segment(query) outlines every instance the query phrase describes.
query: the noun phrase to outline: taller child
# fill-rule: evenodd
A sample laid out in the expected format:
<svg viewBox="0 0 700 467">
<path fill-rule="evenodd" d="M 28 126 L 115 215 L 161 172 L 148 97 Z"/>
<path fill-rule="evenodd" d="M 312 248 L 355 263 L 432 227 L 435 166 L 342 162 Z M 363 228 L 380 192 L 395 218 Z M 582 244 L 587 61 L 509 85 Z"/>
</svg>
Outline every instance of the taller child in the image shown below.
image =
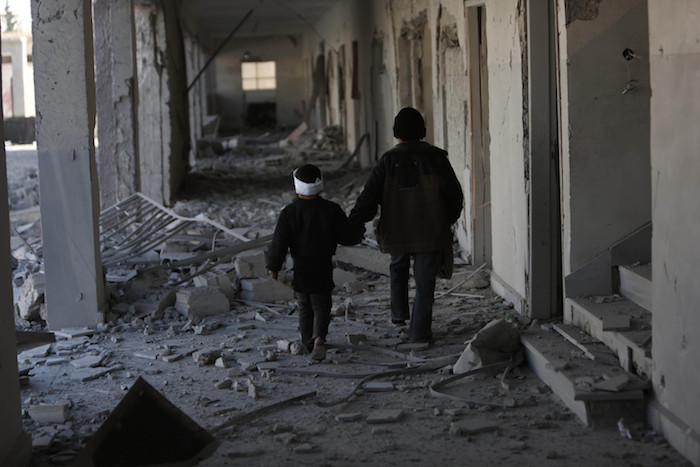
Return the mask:
<svg viewBox="0 0 700 467">
<path fill-rule="evenodd" d="M 463 206 L 463 196 L 461 186 L 447 157 L 447 152 L 421 140 L 426 136 L 425 121 L 418 110 L 408 107 L 403 109 L 395 117 L 393 131 L 399 143 L 384 154 L 373 170 L 349 217 L 352 223 L 361 223 L 373 220 L 380 205 L 381 214 L 377 230 L 377 239 L 382 252 L 391 254 L 390 273 L 391 297 L 391 319 L 394 324 L 401 325 L 410 317 L 409 340 L 417 342 L 431 342 L 432 311 L 436 274 L 442 262 L 443 251 L 452 244 L 451 225 L 457 221 Z M 408 287 L 410 260 L 412 256 L 414 263 L 414 277 L 416 284 L 416 292 L 411 316 L 409 316 Z"/>
</svg>

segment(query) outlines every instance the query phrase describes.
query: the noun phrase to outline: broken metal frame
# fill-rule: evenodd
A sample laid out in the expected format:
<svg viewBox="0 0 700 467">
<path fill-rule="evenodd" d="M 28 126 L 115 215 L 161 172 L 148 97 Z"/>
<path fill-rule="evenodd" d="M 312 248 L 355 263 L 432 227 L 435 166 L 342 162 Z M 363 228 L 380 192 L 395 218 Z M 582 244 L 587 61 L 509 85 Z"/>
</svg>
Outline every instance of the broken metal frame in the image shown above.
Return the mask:
<svg viewBox="0 0 700 467">
<path fill-rule="evenodd" d="M 227 248 L 216 250 L 182 261 L 169 262 L 166 267 L 170 269 L 200 263 L 210 258 L 219 258 L 266 244 L 267 237 L 253 241 L 214 221 L 200 217 L 192 218 L 181 216 L 170 210 L 141 193 L 136 193 L 101 212 L 100 217 L 100 239 L 102 246 L 102 262 L 105 267 L 132 262 L 139 256 L 178 235 L 184 230 L 196 223 L 205 223 L 242 241 L 242 242 Z M 212 248 L 215 248 L 215 236 L 212 240 Z"/>
</svg>

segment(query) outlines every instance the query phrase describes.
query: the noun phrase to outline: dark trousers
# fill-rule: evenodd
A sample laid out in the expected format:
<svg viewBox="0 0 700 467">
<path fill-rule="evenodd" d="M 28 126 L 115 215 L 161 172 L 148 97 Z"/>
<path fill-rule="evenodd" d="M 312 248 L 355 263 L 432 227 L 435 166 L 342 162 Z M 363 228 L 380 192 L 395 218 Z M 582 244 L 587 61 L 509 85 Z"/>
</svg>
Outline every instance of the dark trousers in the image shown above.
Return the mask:
<svg viewBox="0 0 700 467">
<path fill-rule="evenodd" d="M 305 293 L 296 291 L 296 295 L 299 306 L 299 327 L 302 342 L 310 352 L 314 346 L 314 340 L 319 337 L 325 339 L 327 335 L 330 321 L 331 303 L 331 292 L 313 293 Z"/>
<path fill-rule="evenodd" d="M 410 317 L 409 338 L 416 341 L 427 341 L 432 339 L 431 325 L 432 321 L 432 309 L 436 277 L 436 273 L 441 262 L 442 252 L 438 250 L 430 252 L 391 254 L 390 268 L 391 302 L 391 314 L 392 320 L 409 320 L 409 311 L 408 288 L 410 260 L 413 256 L 414 268 L 414 277 L 416 284 L 416 292 L 414 300 L 412 313 Z"/>
</svg>

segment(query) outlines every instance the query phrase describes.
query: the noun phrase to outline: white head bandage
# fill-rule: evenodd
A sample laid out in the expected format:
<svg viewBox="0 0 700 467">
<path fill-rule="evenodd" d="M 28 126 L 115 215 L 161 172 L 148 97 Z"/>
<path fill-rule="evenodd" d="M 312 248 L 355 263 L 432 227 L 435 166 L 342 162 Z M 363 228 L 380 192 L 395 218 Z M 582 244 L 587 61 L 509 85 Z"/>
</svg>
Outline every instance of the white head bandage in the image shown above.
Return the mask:
<svg viewBox="0 0 700 467">
<path fill-rule="evenodd" d="M 295 192 L 298 194 L 310 196 L 316 195 L 322 191 L 324 187 L 323 181 L 321 178 L 317 178 L 313 183 L 308 183 L 301 180 L 296 177 L 298 169 L 295 169 L 293 173 L 294 174 L 293 181 L 294 179 Z"/>
</svg>

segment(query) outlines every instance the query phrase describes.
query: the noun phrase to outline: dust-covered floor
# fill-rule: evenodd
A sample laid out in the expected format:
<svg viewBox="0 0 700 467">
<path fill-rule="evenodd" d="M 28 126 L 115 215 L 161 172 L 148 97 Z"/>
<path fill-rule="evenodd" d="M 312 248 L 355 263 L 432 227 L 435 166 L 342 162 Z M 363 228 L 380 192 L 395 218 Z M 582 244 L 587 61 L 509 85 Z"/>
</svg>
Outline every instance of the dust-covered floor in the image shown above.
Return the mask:
<svg viewBox="0 0 700 467">
<path fill-rule="evenodd" d="M 199 465 L 464 465 L 649 466 L 688 465 L 680 455 L 647 427 L 628 424 L 634 439 L 624 438 L 615 422 L 593 429 L 585 427 L 523 363 L 507 372 L 482 373 L 456 381 L 439 392 L 430 386 L 452 376 L 452 364 L 474 334 L 494 319 L 503 318 L 522 328 L 540 325 L 517 315 L 510 306 L 491 292 L 485 273 L 458 260 L 452 280 L 438 280 L 433 320 L 435 341 L 431 348 L 410 350 L 401 342 L 402 330 L 389 322 L 389 277 L 356 265 L 338 263 L 343 279 L 334 292 L 334 315 L 329 332 L 330 351 L 320 364 L 290 352 L 289 344 L 298 340 L 294 299 L 265 303 L 240 300 L 240 280 L 232 279 L 234 294 L 227 312 L 197 319 L 162 304 L 168 292 L 194 286 L 193 279 L 173 286 L 193 270 L 170 270 L 166 277 L 143 273 L 131 281 L 108 284 L 112 309 L 107 323 L 94 332 L 30 350 L 18 356 L 20 368 L 30 368 L 28 384 L 21 386 L 25 428 L 35 443 L 32 465 L 70 464 L 140 376 L 188 416 L 215 435 L 221 446 Z M 306 162 L 318 163 L 326 173 L 326 196 L 349 211 L 368 173 L 336 170 L 348 157 L 312 144 L 283 150 L 247 148 L 200 160 L 195 171 L 188 176 L 174 211 L 189 218 L 200 214 L 253 239 L 270 233 L 281 208 L 293 199 L 292 168 Z M 30 416 L 33 406 L 67 405 L 68 421 L 39 423 Z M 19 265 L 15 273 L 15 286 L 36 272 L 31 251 L 16 240 Z M 305 394 L 305 400 L 256 416 L 255 410 Z M 41 319 L 17 320 L 17 330 L 44 330 Z M 449 362 L 425 373 L 410 370 L 441 359 Z M 30 235 L 38 225 L 13 220 L 13 226 Z M 365 376 L 388 372 L 369 385 L 354 391 Z M 378 255 L 370 234 L 364 247 Z M 568 355 L 572 362 L 583 355 Z"/>
</svg>

